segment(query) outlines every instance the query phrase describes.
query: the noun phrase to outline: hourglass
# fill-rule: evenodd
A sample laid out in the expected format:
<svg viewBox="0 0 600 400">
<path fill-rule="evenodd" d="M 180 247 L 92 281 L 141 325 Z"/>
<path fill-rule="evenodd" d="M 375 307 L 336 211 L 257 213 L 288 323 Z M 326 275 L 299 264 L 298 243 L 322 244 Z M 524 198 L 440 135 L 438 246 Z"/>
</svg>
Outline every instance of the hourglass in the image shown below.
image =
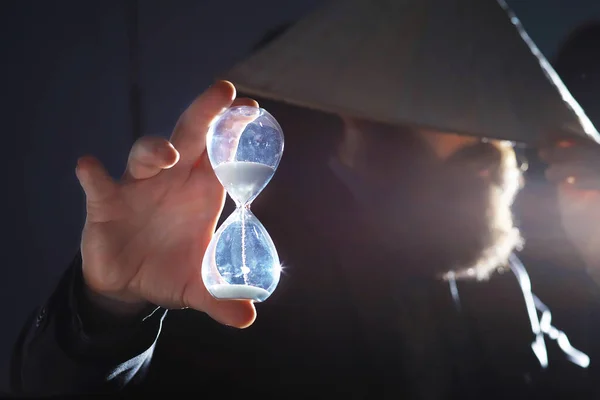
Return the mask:
<svg viewBox="0 0 600 400">
<path fill-rule="evenodd" d="M 204 284 L 211 295 L 218 299 L 241 299 L 262 302 L 270 296 L 279 282 L 281 270 L 279 258 L 273 242 L 263 225 L 250 211 L 250 205 L 272 178 L 282 156 L 284 144 L 282 129 L 273 116 L 263 109 L 246 106 L 237 106 L 227 110 L 211 124 L 207 137 L 207 151 L 212 166 L 217 177 L 236 205 L 236 209 L 223 223 L 215 233 L 207 248 L 202 265 L 202 276 Z"/>
</svg>

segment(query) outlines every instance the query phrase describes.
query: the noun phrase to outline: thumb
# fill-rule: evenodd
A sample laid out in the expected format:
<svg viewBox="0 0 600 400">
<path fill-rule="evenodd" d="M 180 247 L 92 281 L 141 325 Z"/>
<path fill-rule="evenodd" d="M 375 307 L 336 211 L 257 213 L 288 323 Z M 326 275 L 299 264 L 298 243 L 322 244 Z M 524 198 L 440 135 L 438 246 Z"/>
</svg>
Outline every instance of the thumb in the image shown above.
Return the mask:
<svg viewBox="0 0 600 400">
<path fill-rule="evenodd" d="M 88 204 L 93 203 L 101 203 L 105 201 L 116 194 L 118 185 L 107 172 L 102 163 L 92 156 L 84 156 L 79 159 L 76 168 L 76 175 L 86 195 Z"/>
<path fill-rule="evenodd" d="M 241 300 L 218 300 L 211 296 L 205 287 L 200 277 L 188 283 L 184 296 L 184 306 L 200 311 L 204 312 L 219 323 L 243 329 L 252 325 L 256 318 L 256 311 L 254 305 L 251 301 Z"/>
</svg>

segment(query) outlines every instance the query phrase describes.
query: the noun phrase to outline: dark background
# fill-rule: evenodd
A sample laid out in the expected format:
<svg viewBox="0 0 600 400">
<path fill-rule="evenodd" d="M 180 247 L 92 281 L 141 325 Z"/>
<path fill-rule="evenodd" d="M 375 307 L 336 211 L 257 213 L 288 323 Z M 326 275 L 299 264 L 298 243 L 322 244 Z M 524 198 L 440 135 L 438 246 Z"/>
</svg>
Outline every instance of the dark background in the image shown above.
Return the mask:
<svg viewBox="0 0 600 400">
<path fill-rule="evenodd" d="M 113 176 L 118 177 L 124 167 L 129 147 L 138 133 L 168 135 L 178 116 L 191 100 L 212 82 L 212 78 L 250 52 L 252 47 L 268 30 L 297 18 L 319 4 L 320 0 L 284 1 L 279 0 L 231 1 L 175 0 L 106 0 L 70 1 L 14 0 L 2 2 L 2 66 L 3 150 L 7 160 L 3 163 L 3 264 L 0 275 L 0 293 L 3 311 L 0 326 L 0 393 L 6 389 L 8 361 L 11 347 L 24 320 L 32 309 L 47 297 L 78 248 L 80 231 L 84 220 L 83 196 L 74 174 L 77 156 L 91 152 L 103 161 Z M 564 39 L 573 29 L 590 20 L 600 18 L 600 2 L 596 0 L 514 0 L 508 1 L 544 54 L 551 59 Z M 131 86 L 138 88 L 140 119 L 132 118 Z"/>
</svg>

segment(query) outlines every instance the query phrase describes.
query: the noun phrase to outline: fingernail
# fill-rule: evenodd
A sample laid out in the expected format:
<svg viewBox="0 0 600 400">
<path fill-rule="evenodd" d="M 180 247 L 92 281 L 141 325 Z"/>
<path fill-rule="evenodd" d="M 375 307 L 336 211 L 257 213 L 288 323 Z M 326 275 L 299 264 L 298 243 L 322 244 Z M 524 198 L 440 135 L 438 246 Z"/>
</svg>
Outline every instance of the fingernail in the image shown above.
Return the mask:
<svg viewBox="0 0 600 400">
<path fill-rule="evenodd" d="M 162 143 L 160 144 L 158 144 L 155 148 L 155 154 L 159 155 L 161 157 L 167 157 L 171 155 L 172 154 L 172 150 L 169 146 Z"/>
</svg>

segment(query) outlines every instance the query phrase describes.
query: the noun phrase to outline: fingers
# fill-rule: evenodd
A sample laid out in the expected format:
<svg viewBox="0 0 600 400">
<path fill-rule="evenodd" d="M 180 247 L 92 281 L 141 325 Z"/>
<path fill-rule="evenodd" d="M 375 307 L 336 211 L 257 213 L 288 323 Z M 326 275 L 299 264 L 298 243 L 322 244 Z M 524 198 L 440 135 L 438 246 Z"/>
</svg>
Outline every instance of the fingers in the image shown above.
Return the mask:
<svg viewBox="0 0 600 400">
<path fill-rule="evenodd" d="M 256 318 L 256 311 L 254 306 L 250 301 L 234 300 L 217 300 L 209 294 L 200 278 L 196 284 L 188 286 L 185 295 L 184 293 L 185 306 L 207 313 L 213 319 L 222 324 L 239 328 L 245 328 L 250 326 Z"/>
<path fill-rule="evenodd" d="M 244 300 L 217 300 L 211 297 L 208 307 L 205 310 L 210 317 L 222 324 L 242 329 L 246 328 L 252 325 L 256 318 L 256 311 L 254 306 L 250 301 Z"/>
<path fill-rule="evenodd" d="M 248 98 L 237 98 L 231 105 L 231 107 L 242 106 L 247 106 L 251 107 L 258 108 L 259 106 L 258 102 L 252 99 Z M 194 168 L 204 167 L 210 170 L 212 169 L 210 162 L 206 154 L 205 154 L 198 158 L 194 164 Z M 237 147 L 237 143 L 232 147 Z"/>
<path fill-rule="evenodd" d="M 248 106 L 257 108 L 259 107 L 259 103 L 255 100 L 250 98 L 238 98 L 232 103 L 231 107 L 238 106 Z"/>
<path fill-rule="evenodd" d="M 257 118 L 260 114 L 258 104 L 254 99 L 244 98 L 235 101 L 231 106 L 243 106 L 247 108 L 231 114 L 225 119 L 219 122 L 219 126 L 220 134 L 217 149 L 213 149 L 213 155 L 216 159 L 217 163 L 232 161 L 236 158 L 239 142 L 247 126 Z"/>
<path fill-rule="evenodd" d="M 163 138 L 147 136 L 139 139 L 133 145 L 129 155 L 127 166 L 124 177 L 126 179 L 147 179 L 156 175 L 164 169 L 170 168 L 178 162 L 180 156 L 178 152 L 170 142 Z"/>
<path fill-rule="evenodd" d="M 76 170 L 77 177 L 85 193 L 88 202 L 96 203 L 105 201 L 116 194 L 118 187 L 117 183 L 110 176 L 102 164 L 98 160 L 91 156 L 86 156 L 79 159 Z"/>
<path fill-rule="evenodd" d="M 205 139 L 208 128 L 213 120 L 217 116 L 230 106 L 235 97 L 236 92 L 234 86 L 230 82 L 224 81 L 218 81 L 195 100 L 180 117 L 175 128 L 170 141 L 180 154 L 180 162 L 192 165 L 200 156 L 204 152 L 206 144 Z"/>
</svg>

